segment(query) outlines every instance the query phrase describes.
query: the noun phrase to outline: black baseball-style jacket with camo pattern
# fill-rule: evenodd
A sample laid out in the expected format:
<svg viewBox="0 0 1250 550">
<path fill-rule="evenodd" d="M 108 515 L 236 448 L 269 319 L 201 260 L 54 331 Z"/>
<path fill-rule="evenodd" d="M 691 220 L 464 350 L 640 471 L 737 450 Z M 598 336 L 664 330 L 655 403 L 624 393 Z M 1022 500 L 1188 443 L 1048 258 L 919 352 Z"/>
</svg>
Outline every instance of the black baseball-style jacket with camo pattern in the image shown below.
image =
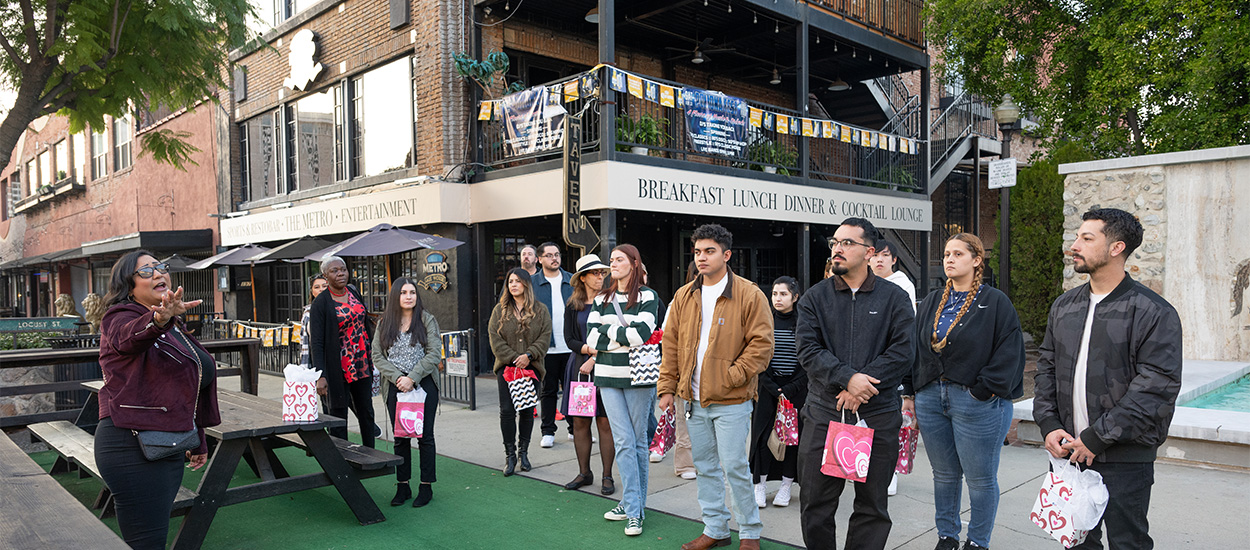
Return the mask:
<svg viewBox="0 0 1250 550">
<path fill-rule="evenodd" d="M 1100 462 L 1149 462 L 1155 459 L 1157 449 L 1166 439 L 1181 384 L 1182 360 L 1182 327 L 1176 310 L 1163 298 L 1126 274 L 1122 282 L 1097 305 L 1092 324 L 1087 362 L 1086 401 L 1090 426 L 1079 434 L 1074 434 L 1073 379 L 1090 301 L 1090 284 L 1085 284 L 1062 294 L 1051 307 L 1045 337 L 1041 345 L 1035 381 L 1034 419 L 1044 435 L 1061 428 L 1079 437 Z"/>
</svg>

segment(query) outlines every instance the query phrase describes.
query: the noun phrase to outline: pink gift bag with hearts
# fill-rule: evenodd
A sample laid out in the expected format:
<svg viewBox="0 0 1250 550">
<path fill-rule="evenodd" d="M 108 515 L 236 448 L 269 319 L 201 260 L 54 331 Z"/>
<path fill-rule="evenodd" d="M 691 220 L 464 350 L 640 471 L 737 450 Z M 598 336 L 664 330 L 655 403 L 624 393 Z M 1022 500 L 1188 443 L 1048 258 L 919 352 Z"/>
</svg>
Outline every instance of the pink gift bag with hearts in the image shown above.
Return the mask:
<svg viewBox="0 0 1250 550">
<path fill-rule="evenodd" d="M 858 426 L 830 420 L 820 469 L 823 474 L 861 483 L 867 479 L 874 430 L 865 426 Z M 845 420 L 845 410 L 842 418 Z"/>
<path fill-rule="evenodd" d="M 312 422 L 319 420 L 319 404 L 315 386 L 315 382 L 284 382 L 284 387 L 282 400 L 283 406 L 283 421 Z"/>
<path fill-rule="evenodd" d="M 596 388 L 593 381 L 583 381 L 579 380 L 570 382 L 568 401 L 567 414 L 571 416 L 590 417 L 595 417 L 597 406 Z"/>
<path fill-rule="evenodd" d="M 904 421 L 899 433 L 899 456 L 894 473 L 901 474 L 910 474 L 912 470 L 918 442 L 919 431 L 916 425 L 914 413 L 907 411 L 903 412 Z"/>
<path fill-rule="evenodd" d="M 424 407 L 425 391 L 419 388 L 410 391 L 398 393 L 394 423 L 394 437 L 399 438 L 419 438 L 423 436 L 424 418 Z"/>
</svg>

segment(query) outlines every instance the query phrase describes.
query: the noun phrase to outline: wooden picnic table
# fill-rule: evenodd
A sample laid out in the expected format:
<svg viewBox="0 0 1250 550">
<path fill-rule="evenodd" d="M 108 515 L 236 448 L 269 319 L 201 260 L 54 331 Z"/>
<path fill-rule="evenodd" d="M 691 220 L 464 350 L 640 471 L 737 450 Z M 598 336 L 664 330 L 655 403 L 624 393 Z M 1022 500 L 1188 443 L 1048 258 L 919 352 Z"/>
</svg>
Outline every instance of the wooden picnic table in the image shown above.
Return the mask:
<svg viewBox="0 0 1250 550">
<path fill-rule="evenodd" d="M 199 548 L 211 525 L 218 508 L 264 498 L 333 485 L 362 525 L 380 522 L 386 519 L 361 482 L 362 478 L 391 474 L 402 459 L 398 456 L 333 438 L 326 432 L 327 428 L 344 427 L 347 420 L 323 415 L 316 422 L 287 422 L 282 420 L 282 408 L 280 403 L 245 393 L 218 389 L 218 400 L 222 424 L 205 429 L 206 437 L 218 443 L 211 454 L 203 477 L 187 510 L 172 547 L 176 550 Z M 321 468 L 321 472 L 290 476 L 272 449 L 291 444 L 298 445 L 311 453 Z M 246 452 L 251 456 L 249 461 L 261 479 L 254 483 L 233 487 L 228 486 Z M 81 384 L 95 394 L 104 385 L 101 380 Z"/>
<path fill-rule="evenodd" d="M 128 546 L 27 455 L 6 435 L 0 430 L 0 519 L 0 548 L 24 549 L 47 548 L 85 548 L 109 550 L 126 550 Z"/>
</svg>

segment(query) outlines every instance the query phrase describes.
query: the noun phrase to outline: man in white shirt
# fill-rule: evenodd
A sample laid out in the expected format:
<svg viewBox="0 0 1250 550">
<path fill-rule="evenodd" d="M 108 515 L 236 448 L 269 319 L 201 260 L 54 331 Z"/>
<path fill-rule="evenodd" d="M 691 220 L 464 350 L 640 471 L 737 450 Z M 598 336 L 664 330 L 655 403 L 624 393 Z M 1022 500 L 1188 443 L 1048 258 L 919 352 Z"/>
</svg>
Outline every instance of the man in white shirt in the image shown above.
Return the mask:
<svg viewBox="0 0 1250 550">
<path fill-rule="evenodd" d="M 532 284 L 536 300 L 544 305 L 552 320 L 552 336 L 550 345 L 544 361 L 546 371 L 540 400 L 541 410 L 541 447 L 549 448 L 554 446 L 559 398 L 565 375 L 566 365 L 572 352 L 567 346 L 564 334 L 565 306 L 572 293 L 571 274 L 561 268 L 561 252 L 559 246 L 552 242 L 545 242 L 538 247 L 541 269 L 532 275 Z M 572 427 L 569 420 L 569 435 L 571 439 Z"/>
<path fill-rule="evenodd" d="M 877 239 L 875 255 L 870 259 L 870 266 L 874 274 L 887 280 L 897 285 L 907 292 L 914 313 L 916 309 L 916 289 L 914 283 L 901 271 L 896 271 L 898 257 L 894 253 L 895 247 L 893 243 L 885 239 Z"/>
</svg>

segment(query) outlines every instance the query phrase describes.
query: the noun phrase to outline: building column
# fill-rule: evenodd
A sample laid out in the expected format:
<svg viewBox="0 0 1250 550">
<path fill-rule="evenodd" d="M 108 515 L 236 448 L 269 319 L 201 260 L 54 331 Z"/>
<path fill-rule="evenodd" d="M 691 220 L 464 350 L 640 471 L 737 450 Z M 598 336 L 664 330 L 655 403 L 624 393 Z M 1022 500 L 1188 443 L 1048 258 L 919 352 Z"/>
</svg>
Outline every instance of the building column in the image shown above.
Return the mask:
<svg viewBox="0 0 1250 550">
<path fill-rule="evenodd" d="M 601 261 L 607 264 L 612 250 L 618 245 L 617 209 L 604 209 L 600 211 L 600 225 L 599 232 L 601 241 L 600 256 Z"/>
<path fill-rule="evenodd" d="M 797 46 L 796 55 L 797 70 L 796 93 L 796 110 L 804 117 L 809 116 L 809 87 L 810 83 L 809 52 L 809 26 L 807 18 L 808 9 L 801 9 L 802 19 L 797 27 L 796 42 Z M 804 182 L 809 178 L 810 156 L 810 138 L 802 137 L 801 132 L 798 140 L 799 166 L 799 172 Z"/>
<path fill-rule="evenodd" d="M 616 157 L 615 146 L 616 113 L 615 96 L 607 77 L 609 73 L 605 70 L 600 73 L 600 113 L 599 122 L 601 159 L 612 160 Z M 598 0 L 599 21 L 598 34 L 599 63 L 615 67 L 615 0 Z"/>
<path fill-rule="evenodd" d="M 798 282 L 800 290 L 804 291 L 811 286 L 811 264 L 812 257 L 810 247 L 811 239 L 810 224 L 806 223 L 800 223 L 798 229 L 798 261 L 800 268 L 798 271 Z"/>
</svg>

